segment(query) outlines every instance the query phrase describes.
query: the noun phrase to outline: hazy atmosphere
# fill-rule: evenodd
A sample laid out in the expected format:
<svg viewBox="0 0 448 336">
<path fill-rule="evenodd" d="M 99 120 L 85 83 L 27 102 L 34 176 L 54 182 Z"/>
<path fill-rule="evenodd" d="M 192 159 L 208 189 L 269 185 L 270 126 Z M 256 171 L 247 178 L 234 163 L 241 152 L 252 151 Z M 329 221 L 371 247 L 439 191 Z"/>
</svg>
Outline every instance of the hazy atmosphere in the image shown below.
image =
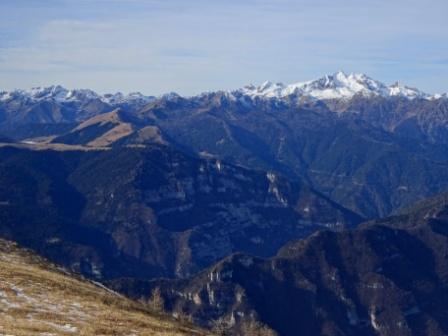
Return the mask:
<svg viewBox="0 0 448 336">
<path fill-rule="evenodd" d="M 102 92 L 119 90 L 126 92 L 138 90 L 146 94 L 158 94 L 173 91 L 188 95 L 208 90 L 237 88 L 250 83 L 258 84 L 266 80 L 287 83 L 312 79 L 339 70 L 365 73 L 388 84 L 397 80 L 429 92 L 446 92 L 448 88 L 448 47 L 445 42 L 448 37 L 448 2 L 444 0 L 419 1 L 415 0 L 375 1 L 363 2 L 351 0 L 332 1 L 324 0 L 244 0 L 240 1 L 122 0 L 107 1 L 101 0 L 2 0 L 0 4 L 0 90 L 59 84 L 72 88 L 88 87 Z"/>
</svg>

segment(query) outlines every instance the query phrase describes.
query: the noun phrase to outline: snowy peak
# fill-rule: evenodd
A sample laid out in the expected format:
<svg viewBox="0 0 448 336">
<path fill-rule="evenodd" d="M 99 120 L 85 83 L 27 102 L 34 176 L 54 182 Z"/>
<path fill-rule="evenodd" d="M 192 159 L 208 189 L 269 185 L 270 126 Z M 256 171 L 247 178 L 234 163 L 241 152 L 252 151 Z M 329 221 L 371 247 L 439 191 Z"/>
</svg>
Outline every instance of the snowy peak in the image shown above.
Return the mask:
<svg viewBox="0 0 448 336">
<path fill-rule="evenodd" d="M 270 82 L 266 82 L 257 87 L 252 85 L 247 86 L 237 91 L 238 92 L 252 97 L 277 98 L 283 98 L 291 96 L 304 96 L 313 98 L 318 100 L 335 99 L 350 99 L 356 95 L 389 97 L 398 96 L 410 99 L 420 98 L 429 99 L 436 99 L 443 96 L 437 95 L 431 96 L 414 88 L 407 87 L 396 83 L 390 86 L 388 86 L 381 82 L 373 79 L 364 74 L 354 74 L 356 73 L 347 74 L 342 71 L 337 72 L 323 77 L 316 80 L 285 85 L 281 83 L 274 84 Z"/>
<path fill-rule="evenodd" d="M 56 100 L 60 100 L 65 98 L 69 92 L 68 90 L 63 87 L 59 85 L 52 85 L 54 86 L 46 87 L 34 87 L 29 90 L 23 92 L 32 98 L 37 99 L 44 99 L 53 98 Z"/>
<path fill-rule="evenodd" d="M 261 85 L 257 87 L 253 85 L 249 85 L 240 90 L 245 94 L 251 96 L 260 96 L 272 98 L 278 98 L 283 97 L 285 96 L 284 91 L 286 87 L 281 83 L 277 83 L 275 84 L 271 82 L 267 81 Z"/>
<path fill-rule="evenodd" d="M 397 96 L 404 97 L 412 99 L 417 98 L 437 98 L 438 95 L 435 95 L 431 96 L 427 94 L 420 91 L 420 90 L 399 84 L 399 81 L 388 87 L 389 91 L 389 96 Z"/>
<path fill-rule="evenodd" d="M 292 84 L 303 94 L 318 99 L 327 99 L 350 98 L 357 94 L 361 94 L 367 96 L 374 94 L 384 94 L 386 91 L 386 85 L 374 80 L 363 74 L 350 74 L 348 75 L 341 71 L 331 75 L 327 75 L 317 80 L 303 83 Z"/>
<path fill-rule="evenodd" d="M 129 93 L 128 95 L 125 95 L 120 92 L 117 93 L 113 94 L 106 94 L 104 95 L 100 98 L 102 101 L 112 105 L 124 104 L 129 103 L 134 103 L 145 104 L 151 102 L 155 98 L 151 96 L 146 96 L 138 92 Z"/>
</svg>

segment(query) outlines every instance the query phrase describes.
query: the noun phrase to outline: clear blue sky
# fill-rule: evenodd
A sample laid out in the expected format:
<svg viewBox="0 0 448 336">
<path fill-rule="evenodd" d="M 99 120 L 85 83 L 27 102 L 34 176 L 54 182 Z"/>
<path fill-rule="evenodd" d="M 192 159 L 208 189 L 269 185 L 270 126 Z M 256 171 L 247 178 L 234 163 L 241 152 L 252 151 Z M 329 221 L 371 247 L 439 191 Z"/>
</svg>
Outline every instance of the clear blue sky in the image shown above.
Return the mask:
<svg viewBox="0 0 448 336">
<path fill-rule="evenodd" d="M 61 84 L 69 88 L 89 87 L 100 92 L 113 91 L 140 91 L 147 94 L 157 94 L 173 91 L 188 95 L 208 90 L 237 88 L 250 83 L 258 84 L 266 80 L 288 83 L 313 79 L 340 69 L 349 72 L 362 72 L 387 83 L 398 80 L 431 93 L 448 91 L 448 0 L 224 0 L 0 0 L 0 89 L 26 88 L 52 84 Z"/>
</svg>

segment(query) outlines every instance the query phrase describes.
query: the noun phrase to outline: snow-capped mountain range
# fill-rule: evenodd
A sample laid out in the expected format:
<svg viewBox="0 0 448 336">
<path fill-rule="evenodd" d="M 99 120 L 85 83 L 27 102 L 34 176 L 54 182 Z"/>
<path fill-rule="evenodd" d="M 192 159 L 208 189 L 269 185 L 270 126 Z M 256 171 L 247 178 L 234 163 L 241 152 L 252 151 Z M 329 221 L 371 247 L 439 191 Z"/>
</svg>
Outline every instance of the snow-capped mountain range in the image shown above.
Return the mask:
<svg viewBox="0 0 448 336">
<path fill-rule="evenodd" d="M 80 102 L 88 100 L 93 100 L 97 99 L 105 103 L 112 105 L 131 103 L 139 103 L 141 104 L 148 103 L 156 98 L 151 96 L 146 96 L 138 92 L 130 93 L 126 95 L 120 92 L 112 94 L 108 93 L 108 94 L 101 95 L 89 89 L 81 89 L 69 90 L 59 85 L 54 85 L 47 87 L 35 87 L 29 90 L 16 90 L 8 92 L 6 91 L 0 93 L 0 101 L 4 101 L 20 97 L 28 98 L 33 101 L 52 100 L 61 103 Z"/>
<path fill-rule="evenodd" d="M 436 99 L 446 97 L 446 94 L 442 95 L 438 94 L 434 95 L 430 95 L 415 88 L 408 87 L 397 82 L 392 85 L 388 86 L 381 82 L 373 79 L 364 74 L 348 74 L 341 71 L 331 74 L 315 80 L 286 85 L 279 83 L 266 82 L 259 86 L 250 85 L 236 91 L 251 97 L 279 98 L 283 98 L 291 96 L 305 96 L 320 100 L 335 99 L 349 99 L 356 95 L 390 97 L 397 96 L 409 99 L 421 98 L 424 99 Z"/>
<path fill-rule="evenodd" d="M 318 100 L 341 99 L 349 99 L 357 95 L 368 97 L 374 96 L 389 97 L 400 97 L 408 99 L 426 99 L 430 100 L 444 98 L 448 98 L 447 94 L 428 94 L 415 88 L 409 87 L 397 82 L 389 86 L 364 74 L 346 74 L 342 70 L 333 74 L 325 76 L 316 80 L 295 83 L 287 85 L 280 83 L 265 82 L 259 86 L 251 85 L 232 91 L 226 92 L 229 97 L 233 98 L 244 96 L 252 98 L 278 99 L 306 97 Z M 45 87 L 38 87 L 28 90 L 0 91 L 0 101 L 6 101 L 21 97 L 34 101 L 51 100 L 61 103 L 79 102 L 97 99 L 110 105 L 129 104 L 137 104 L 142 105 L 157 99 L 153 96 L 147 96 L 137 92 L 127 94 L 119 93 L 101 95 L 89 89 L 83 89 L 69 90 L 59 85 Z M 173 93 L 161 96 L 166 99 L 179 96 Z M 202 96 L 198 95 L 191 98 Z"/>
</svg>

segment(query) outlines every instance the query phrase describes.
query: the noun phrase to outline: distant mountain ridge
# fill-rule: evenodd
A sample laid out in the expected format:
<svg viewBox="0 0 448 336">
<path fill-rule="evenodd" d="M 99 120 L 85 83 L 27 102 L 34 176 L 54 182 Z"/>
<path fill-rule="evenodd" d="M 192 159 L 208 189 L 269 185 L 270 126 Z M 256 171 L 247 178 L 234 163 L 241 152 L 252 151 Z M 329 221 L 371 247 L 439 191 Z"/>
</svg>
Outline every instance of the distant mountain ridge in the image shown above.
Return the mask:
<svg viewBox="0 0 448 336">
<path fill-rule="evenodd" d="M 19 97 L 27 98 L 33 101 L 54 100 L 60 103 L 69 103 L 98 99 L 105 103 L 112 105 L 126 103 L 136 103 L 145 104 L 155 99 L 153 96 L 146 96 L 138 92 L 130 93 L 126 95 L 120 92 L 101 95 L 89 89 L 77 89 L 69 90 L 59 85 L 53 85 L 48 87 L 35 87 L 28 90 L 17 90 L 0 92 L 0 101 L 7 101 Z"/>
<path fill-rule="evenodd" d="M 313 98 L 318 100 L 337 99 L 349 99 L 356 95 L 391 97 L 400 97 L 410 99 L 416 98 L 433 100 L 443 98 L 447 98 L 447 94 L 428 94 L 416 88 L 410 87 L 397 82 L 391 85 L 387 85 L 364 74 L 358 73 L 347 74 L 343 71 L 339 71 L 314 80 L 299 82 L 288 85 L 267 81 L 258 86 L 248 85 L 236 90 L 224 91 L 234 98 L 241 95 L 247 96 L 251 98 L 274 98 L 281 99 L 292 96 Z M 30 99 L 35 101 L 52 100 L 62 103 L 98 99 L 105 103 L 113 105 L 127 103 L 131 104 L 135 103 L 144 104 L 163 97 L 177 97 L 176 93 L 169 93 L 158 97 L 144 95 L 139 92 L 124 94 L 120 92 L 115 93 L 99 94 L 89 89 L 76 89 L 70 90 L 58 85 L 53 85 L 46 87 L 36 87 L 26 90 L 0 91 L 0 101 L 5 101 L 19 97 Z M 203 94 L 197 94 L 186 98 L 199 97 Z"/>
</svg>

